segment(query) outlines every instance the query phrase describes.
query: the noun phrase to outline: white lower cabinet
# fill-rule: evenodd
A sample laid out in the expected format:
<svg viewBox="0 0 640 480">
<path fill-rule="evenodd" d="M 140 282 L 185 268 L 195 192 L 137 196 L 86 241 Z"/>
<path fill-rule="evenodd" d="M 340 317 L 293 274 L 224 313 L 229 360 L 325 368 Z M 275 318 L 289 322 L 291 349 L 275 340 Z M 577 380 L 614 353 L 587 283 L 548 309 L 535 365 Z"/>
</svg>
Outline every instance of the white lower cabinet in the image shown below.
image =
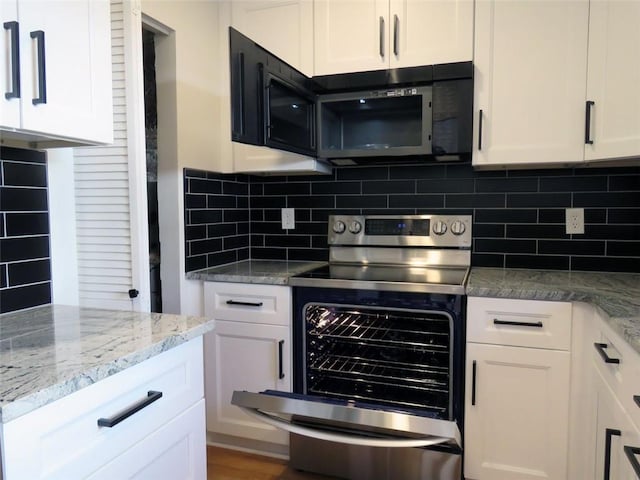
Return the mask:
<svg viewBox="0 0 640 480">
<path fill-rule="evenodd" d="M 571 304 L 558 302 L 543 302 L 482 298 L 468 298 L 465 406 L 465 478 L 476 480 L 498 480 L 567 479 L 568 425 L 569 403 Z"/>
<path fill-rule="evenodd" d="M 7 480 L 119 479 L 130 478 L 143 479 L 172 478 L 202 480 L 206 479 L 206 461 L 202 338 L 198 337 L 98 382 L 1 425 L 2 479 Z M 99 426 L 98 419 L 113 419 L 128 411 L 132 414 L 112 426 Z M 133 407 L 150 398 L 157 398 L 136 411 Z"/>
<path fill-rule="evenodd" d="M 288 445 L 288 434 L 251 417 L 230 402 L 234 390 L 243 390 L 257 392 L 268 390 L 292 391 L 290 304 L 290 287 L 282 286 L 205 282 L 205 315 L 216 319 L 216 329 L 205 336 L 205 376 L 207 407 L 207 428 L 209 432 L 282 445 Z"/>
</svg>

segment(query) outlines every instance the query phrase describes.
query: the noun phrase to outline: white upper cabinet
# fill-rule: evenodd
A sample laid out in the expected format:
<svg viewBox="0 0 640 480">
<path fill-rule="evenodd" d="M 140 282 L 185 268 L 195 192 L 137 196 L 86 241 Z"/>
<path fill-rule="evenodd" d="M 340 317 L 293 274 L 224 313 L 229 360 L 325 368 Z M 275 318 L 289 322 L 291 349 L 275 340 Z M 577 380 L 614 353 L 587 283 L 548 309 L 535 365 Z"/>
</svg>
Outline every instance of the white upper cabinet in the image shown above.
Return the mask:
<svg viewBox="0 0 640 480">
<path fill-rule="evenodd" d="M 3 51 L 11 52 L 2 66 L 5 70 L 2 75 L 3 89 L 0 126 L 2 139 L 35 142 L 40 147 L 111 143 L 113 138 L 112 127 L 111 64 L 110 8 L 107 0 L 50 1 L 38 0 L 20 0 L 16 2 L 2 2 L 1 18 L 4 28 L 2 43 Z M 12 62 L 13 52 L 19 55 L 19 62 Z"/>
<path fill-rule="evenodd" d="M 599 0 L 590 3 L 588 74 L 587 83 L 587 101 L 594 102 L 591 107 L 590 134 L 585 147 L 585 160 L 591 160 L 640 156 L 640 3 L 636 0 L 623 0 L 607 1 Z"/>
<path fill-rule="evenodd" d="M 473 24 L 473 0 L 438 0 L 430 1 L 408 0 L 315 0 L 314 5 L 314 23 L 315 75 L 321 75 L 466 61 L 472 61 Z"/>
<path fill-rule="evenodd" d="M 232 1 L 232 26 L 245 35 L 269 51 L 305 74 L 309 76 L 313 76 L 313 3 L 309 0 L 263 0 L 259 1 Z"/>
<path fill-rule="evenodd" d="M 475 71 L 475 107 L 473 164 L 478 167 L 493 165 L 505 166 L 579 162 L 583 159 L 585 127 L 585 107 L 589 2 L 585 0 L 565 1 L 518 1 L 478 0 L 476 4 L 474 59 Z"/>
</svg>

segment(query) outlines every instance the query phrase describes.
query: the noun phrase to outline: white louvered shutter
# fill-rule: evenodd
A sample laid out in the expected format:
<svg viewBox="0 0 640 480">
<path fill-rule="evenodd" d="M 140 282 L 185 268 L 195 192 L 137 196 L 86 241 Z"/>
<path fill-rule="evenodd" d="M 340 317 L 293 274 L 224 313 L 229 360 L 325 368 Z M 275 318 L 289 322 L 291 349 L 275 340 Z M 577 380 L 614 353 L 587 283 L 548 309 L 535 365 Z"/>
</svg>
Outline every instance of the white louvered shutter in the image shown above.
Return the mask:
<svg viewBox="0 0 640 480">
<path fill-rule="evenodd" d="M 146 174 L 144 142 L 143 96 L 141 42 L 141 37 L 139 10 L 128 1 L 111 0 L 113 92 L 113 106 L 114 144 L 109 146 L 74 148 L 79 294 L 80 306 L 149 311 L 149 285 L 146 192 Z M 139 290 L 139 296 L 133 300 L 128 296 L 131 289 Z"/>
</svg>

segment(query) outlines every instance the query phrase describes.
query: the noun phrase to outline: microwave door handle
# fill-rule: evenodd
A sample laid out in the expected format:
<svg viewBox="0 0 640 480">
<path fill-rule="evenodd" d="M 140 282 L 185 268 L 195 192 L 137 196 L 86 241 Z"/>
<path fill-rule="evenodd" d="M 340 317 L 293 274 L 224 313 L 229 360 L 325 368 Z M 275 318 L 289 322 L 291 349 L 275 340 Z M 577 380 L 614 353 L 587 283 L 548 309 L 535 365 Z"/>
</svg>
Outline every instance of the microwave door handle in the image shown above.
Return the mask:
<svg viewBox="0 0 640 480">
<path fill-rule="evenodd" d="M 271 82 L 267 73 L 264 69 L 263 82 L 263 113 L 262 111 L 264 122 L 264 140 L 267 141 L 271 138 L 271 130 L 270 99 L 270 94 Z"/>
<path fill-rule="evenodd" d="M 325 440 L 340 443 L 354 445 L 376 447 L 422 447 L 436 445 L 451 442 L 451 438 L 435 436 L 429 436 L 422 438 L 400 439 L 392 439 L 374 438 L 362 436 L 334 433 L 294 424 L 270 414 L 261 411 L 256 408 L 240 407 L 246 414 L 270 425 L 283 430 L 321 440 Z"/>
</svg>

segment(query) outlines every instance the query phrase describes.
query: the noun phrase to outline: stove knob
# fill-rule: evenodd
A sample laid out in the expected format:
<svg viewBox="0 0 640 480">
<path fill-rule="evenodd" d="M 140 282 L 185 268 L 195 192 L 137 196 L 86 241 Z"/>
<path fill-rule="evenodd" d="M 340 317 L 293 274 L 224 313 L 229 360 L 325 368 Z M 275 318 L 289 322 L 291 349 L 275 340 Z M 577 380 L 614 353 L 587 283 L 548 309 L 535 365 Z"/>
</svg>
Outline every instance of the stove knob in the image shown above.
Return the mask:
<svg viewBox="0 0 640 480">
<path fill-rule="evenodd" d="M 333 232 L 340 234 L 344 233 L 346 226 L 344 222 L 339 220 L 335 222 L 334 223 L 332 227 Z"/>
<path fill-rule="evenodd" d="M 447 232 L 447 224 L 442 221 L 436 221 L 433 226 L 433 233 L 440 236 Z"/>
<path fill-rule="evenodd" d="M 356 234 L 360 233 L 362 229 L 362 225 L 361 223 L 357 221 L 353 221 L 349 226 L 349 230 L 352 234 Z"/>
<path fill-rule="evenodd" d="M 459 220 L 455 220 L 451 225 L 451 230 L 453 234 L 458 236 L 461 235 L 465 232 L 466 228 L 465 224 L 461 221 Z"/>
</svg>

